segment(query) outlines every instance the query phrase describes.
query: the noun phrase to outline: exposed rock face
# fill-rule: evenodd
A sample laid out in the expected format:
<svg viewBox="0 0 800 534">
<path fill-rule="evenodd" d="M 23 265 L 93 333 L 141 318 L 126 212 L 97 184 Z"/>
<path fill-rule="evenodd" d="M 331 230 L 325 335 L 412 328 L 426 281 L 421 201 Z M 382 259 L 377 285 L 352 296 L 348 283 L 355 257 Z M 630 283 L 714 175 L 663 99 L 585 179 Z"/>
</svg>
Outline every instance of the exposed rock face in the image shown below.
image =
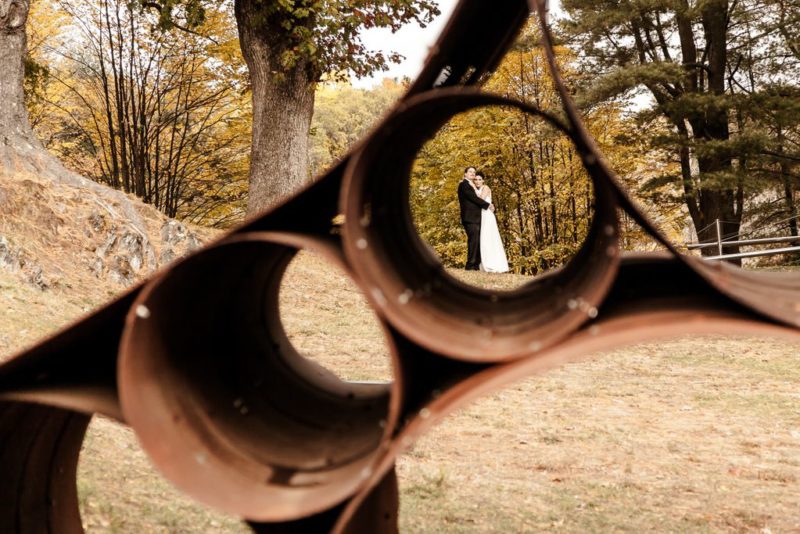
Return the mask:
<svg viewBox="0 0 800 534">
<path fill-rule="evenodd" d="M 96 258 L 90 267 L 97 277 L 107 277 L 113 282 L 123 285 L 130 285 L 136 280 L 137 276 L 145 275 L 155 270 L 157 266 L 155 250 L 145 236 L 133 232 L 128 229 L 121 229 L 113 225 L 110 229 L 103 228 L 95 235 L 99 237 L 106 236 L 101 245 L 94 250 Z M 94 221 L 101 216 L 95 215 Z"/>
<path fill-rule="evenodd" d="M 106 236 L 101 244 L 94 250 L 96 257 L 89 267 L 97 277 L 106 277 L 117 284 L 129 285 L 160 267 L 200 246 L 200 239 L 181 222 L 174 220 L 166 220 L 161 227 L 160 235 L 161 239 L 160 254 L 156 255 L 156 250 L 147 237 L 125 228 L 121 228 L 109 223 L 102 214 L 94 213 L 87 220 L 91 232 L 97 237 Z"/>
<path fill-rule="evenodd" d="M 162 250 L 159 260 L 162 265 L 170 262 L 177 257 L 200 247 L 200 243 L 196 235 L 192 232 L 183 224 L 175 220 L 169 220 L 164 223 L 161 229 Z"/>
<path fill-rule="evenodd" d="M 178 221 L 168 219 L 152 207 L 96 184 L 86 188 L 76 184 L 50 181 L 48 177 L 19 173 L 12 175 L 0 173 L 0 269 L 21 275 L 21 279 L 43 290 L 61 287 L 71 287 L 77 290 L 115 292 L 144 278 L 163 265 L 197 248 L 213 235 L 212 231 L 190 227 Z"/>
<path fill-rule="evenodd" d="M 0 235 L 0 268 L 15 273 L 21 273 L 26 281 L 42 290 L 48 289 L 52 284 L 45 278 L 43 268 L 30 258 L 28 254 L 22 249 L 16 247 L 4 236 Z"/>
<path fill-rule="evenodd" d="M 125 194 L 92 181 L 65 168 L 59 160 L 45 150 L 32 131 L 24 101 L 24 61 L 27 51 L 25 28 L 30 0 L 0 0 L 0 141 L 0 269 L 21 274 L 23 280 L 43 290 L 56 287 L 71 287 L 77 294 L 99 292 L 106 296 L 148 275 L 165 262 L 198 246 L 199 238 L 183 224 L 168 220 L 154 209 Z"/>
<path fill-rule="evenodd" d="M 0 267 L 9 270 L 15 270 L 19 268 L 19 262 L 18 253 L 15 252 L 8 241 L 4 236 L 0 236 Z"/>
</svg>

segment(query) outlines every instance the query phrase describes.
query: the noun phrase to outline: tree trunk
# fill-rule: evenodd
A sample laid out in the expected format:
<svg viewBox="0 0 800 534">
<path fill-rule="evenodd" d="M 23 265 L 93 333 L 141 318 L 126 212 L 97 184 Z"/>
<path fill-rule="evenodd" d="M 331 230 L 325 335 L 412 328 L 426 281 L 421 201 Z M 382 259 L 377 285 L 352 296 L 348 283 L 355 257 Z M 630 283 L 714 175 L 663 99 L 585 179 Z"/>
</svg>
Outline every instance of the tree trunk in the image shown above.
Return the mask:
<svg viewBox="0 0 800 534">
<path fill-rule="evenodd" d="M 727 2 L 723 0 L 716 0 L 702 16 L 706 32 L 706 41 L 708 45 L 708 81 L 709 91 L 718 97 L 724 95 L 725 67 L 727 63 L 726 54 L 727 50 L 726 27 Z M 721 219 L 722 239 L 738 239 L 742 211 L 736 211 L 736 194 L 732 188 L 721 190 L 701 190 L 699 205 L 707 221 L 717 218 Z M 700 137 L 706 140 L 729 140 L 728 111 L 720 104 L 711 106 L 702 124 L 693 125 L 696 137 Z M 700 173 L 708 173 L 732 171 L 732 163 L 729 155 L 715 155 L 698 158 L 698 166 Z M 729 247 L 723 252 L 732 253 L 740 252 L 738 247 Z M 732 263 L 740 264 L 742 262 L 733 260 Z"/>
<path fill-rule="evenodd" d="M 790 235 L 795 236 L 799 236 L 798 231 L 797 210 L 795 200 L 795 193 L 794 182 L 788 162 L 783 156 L 785 143 L 785 136 L 783 128 L 779 123 L 776 131 L 778 144 L 777 151 L 780 157 L 778 161 L 784 188 L 784 198 L 786 205 Z"/>
<path fill-rule="evenodd" d="M 790 176 L 783 176 L 784 184 L 784 197 L 786 204 L 786 211 L 788 215 L 790 235 L 794 236 L 798 236 L 797 210 L 794 198 L 794 186 Z M 782 169 L 789 166 L 782 164 Z"/>
<path fill-rule="evenodd" d="M 301 61 L 289 70 L 284 69 L 279 59 L 288 44 L 273 37 L 286 33 L 280 28 L 272 28 L 262 12 L 263 6 L 256 0 L 235 0 L 235 10 L 242 52 L 249 69 L 252 91 L 253 113 L 251 160 L 247 214 L 251 216 L 266 209 L 285 198 L 309 180 L 308 171 L 308 139 L 314 104 L 316 77 L 308 63 Z"/>
<path fill-rule="evenodd" d="M 736 188 L 716 189 L 706 189 L 701 186 L 697 190 L 697 207 L 700 212 L 691 214 L 700 242 L 717 240 L 715 220 L 720 219 L 720 231 L 722 239 L 737 240 L 742 216 L 743 192 L 742 184 L 738 183 Z M 728 0 L 709 0 L 703 7 L 701 14 L 707 53 L 707 76 L 708 92 L 718 98 L 725 94 L 725 82 L 727 59 Z M 730 137 L 728 112 L 722 103 L 715 102 L 702 113 L 696 113 L 689 117 L 695 139 L 701 141 L 727 141 Z M 733 169 L 731 155 L 722 152 L 697 157 L 700 175 L 716 173 L 729 172 Z M 701 249 L 702 255 L 717 255 L 719 251 L 715 248 Z M 724 253 L 739 253 L 739 247 L 725 247 Z M 741 260 L 728 260 L 735 264 L 741 264 Z"/>
<path fill-rule="evenodd" d="M 27 53 L 27 41 L 25 29 L 29 8 L 29 0 L 0 0 L 0 174 L 31 173 L 46 179 L 94 191 L 108 200 L 117 202 L 129 222 L 141 235 L 146 236 L 147 230 L 137 212 L 125 196 L 91 181 L 64 168 L 60 161 L 46 150 L 32 131 L 24 97 L 24 63 Z M 145 247 L 151 246 L 145 237 Z"/>
<path fill-rule="evenodd" d="M 5 173 L 26 172 L 39 175 L 56 174 L 65 179 L 69 179 L 68 173 L 61 165 L 59 161 L 48 153 L 33 132 L 30 123 L 24 96 L 25 59 L 27 54 L 27 41 L 25 29 L 29 8 L 29 0 L 0 0 L 0 174 Z"/>
<path fill-rule="evenodd" d="M 26 37 L 25 28 L 29 7 L 28 0 L 0 0 L 0 74 L 0 134 L 3 146 L 15 147 L 26 143 L 38 149 L 39 143 L 32 132 L 24 99 L 23 83 L 24 79 L 24 60 L 26 56 Z M 6 168 L 14 168 L 9 153 L 3 153 L 4 158 L 0 161 Z"/>
<path fill-rule="evenodd" d="M 524 213 L 522 208 L 523 196 L 520 191 L 515 191 L 517 201 L 516 205 L 517 223 L 518 228 L 517 235 L 521 238 L 526 237 L 526 229 L 528 225 L 524 217 Z M 521 239 L 520 254 L 522 257 L 526 257 L 529 253 L 528 246 L 529 240 L 525 239 Z"/>
</svg>

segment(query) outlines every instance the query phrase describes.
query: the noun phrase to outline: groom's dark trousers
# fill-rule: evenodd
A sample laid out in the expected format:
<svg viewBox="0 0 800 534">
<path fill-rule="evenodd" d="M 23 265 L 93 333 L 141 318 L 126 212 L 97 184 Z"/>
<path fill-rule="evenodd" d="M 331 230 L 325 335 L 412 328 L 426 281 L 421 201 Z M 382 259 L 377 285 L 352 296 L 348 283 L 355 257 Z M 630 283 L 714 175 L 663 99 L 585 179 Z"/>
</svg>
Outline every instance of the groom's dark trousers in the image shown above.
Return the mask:
<svg viewBox="0 0 800 534">
<path fill-rule="evenodd" d="M 467 261 L 465 267 L 466 270 L 478 270 L 481 262 L 480 249 L 480 233 L 481 225 L 474 223 L 468 223 L 461 221 L 467 234 Z"/>
<path fill-rule="evenodd" d="M 481 262 L 480 247 L 481 210 L 488 208 L 490 204 L 478 196 L 468 180 L 462 179 L 458 187 L 458 196 L 461 212 L 461 222 L 467 234 L 467 259 L 465 267 L 466 270 L 478 270 Z"/>
</svg>

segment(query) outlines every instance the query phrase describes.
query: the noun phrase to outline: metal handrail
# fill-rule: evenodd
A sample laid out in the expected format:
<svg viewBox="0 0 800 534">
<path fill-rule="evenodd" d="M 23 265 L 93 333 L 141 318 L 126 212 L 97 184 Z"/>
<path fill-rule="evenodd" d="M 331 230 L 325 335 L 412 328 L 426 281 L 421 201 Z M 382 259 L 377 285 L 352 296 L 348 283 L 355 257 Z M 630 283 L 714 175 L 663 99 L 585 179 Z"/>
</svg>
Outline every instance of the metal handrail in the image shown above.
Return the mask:
<svg viewBox="0 0 800 534">
<path fill-rule="evenodd" d="M 715 241 L 703 243 L 690 243 L 686 244 L 687 248 L 691 250 L 722 246 L 723 247 L 758 244 L 780 243 L 787 242 L 800 242 L 800 236 L 786 236 L 782 237 L 759 238 L 734 241 Z"/>
<path fill-rule="evenodd" d="M 722 260 L 753 257 L 792 252 L 796 252 L 800 251 L 800 246 L 793 247 L 786 247 L 782 248 L 753 251 L 741 253 L 712 256 L 702 257 L 706 260 Z"/>
</svg>

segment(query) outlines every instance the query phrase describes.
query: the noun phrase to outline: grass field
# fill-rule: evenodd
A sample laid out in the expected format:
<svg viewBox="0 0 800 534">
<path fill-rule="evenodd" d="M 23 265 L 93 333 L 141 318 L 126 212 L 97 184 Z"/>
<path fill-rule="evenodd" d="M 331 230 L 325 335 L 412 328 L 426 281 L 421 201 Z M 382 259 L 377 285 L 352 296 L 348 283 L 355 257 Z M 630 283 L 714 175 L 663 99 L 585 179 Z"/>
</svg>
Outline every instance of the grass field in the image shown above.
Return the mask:
<svg viewBox="0 0 800 534">
<path fill-rule="evenodd" d="M 578 532 L 800 532 L 800 347 L 773 340 L 703 337 L 640 345 L 590 357 L 541 376 L 531 378 L 485 398 L 449 418 L 414 445 L 399 463 L 402 532 L 512 532 L 535 531 Z M 183 498 L 153 471 L 129 429 L 100 418 L 92 422 L 81 459 L 79 485 L 83 518 L 89 532 L 245 532 L 241 524 Z M 281 310 L 292 342 L 304 353 L 348 379 L 390 379 L 390 369 L 379 326 L 352 283 L 311 256 L 302 256 L 291 265 L 281 293 Z M 0 326 L 0 354 L 5 354 L 93 304 L 38 292 L 30 293 L 0 276 L 0 306 L 7 311 Z M 467 274 L 469 283 L 508 288 L 521 282 L 512 275 Z M 25 303 L 36 296 L 40 301 L 32 311 Z M 59 307 L 46 300 L 58 297 L 68 303 Z"/>
</svg>

